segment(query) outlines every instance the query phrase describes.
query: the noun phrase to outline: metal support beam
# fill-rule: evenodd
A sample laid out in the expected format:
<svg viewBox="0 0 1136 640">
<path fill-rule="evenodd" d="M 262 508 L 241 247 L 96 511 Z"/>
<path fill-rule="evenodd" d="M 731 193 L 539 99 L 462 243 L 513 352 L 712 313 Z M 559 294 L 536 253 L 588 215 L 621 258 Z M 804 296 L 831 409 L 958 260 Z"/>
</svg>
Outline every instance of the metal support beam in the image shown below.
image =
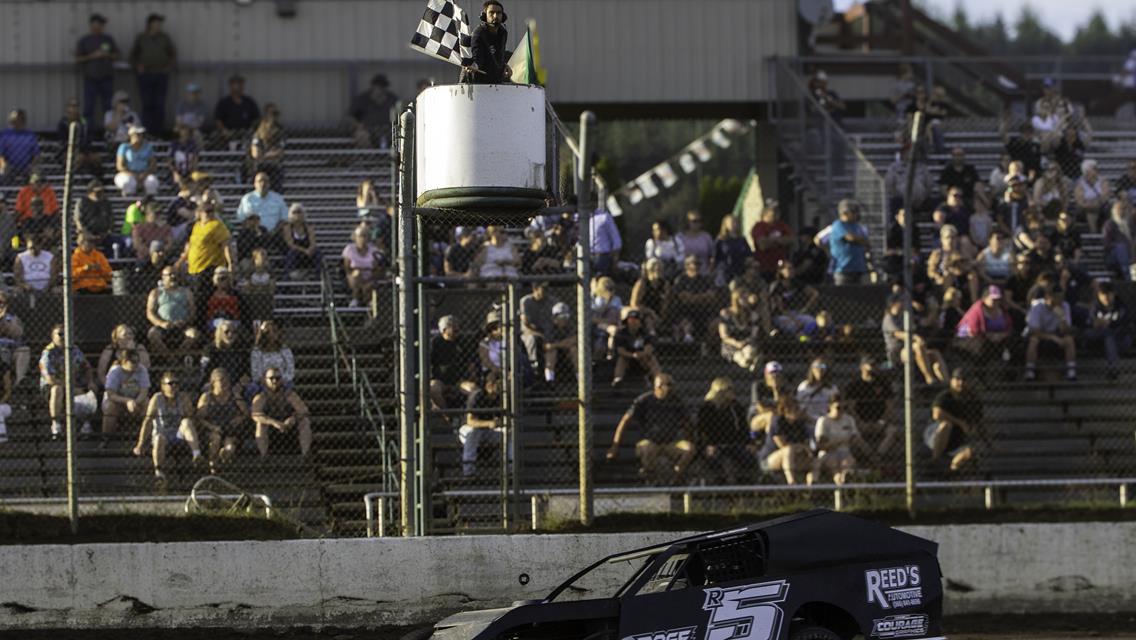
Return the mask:
<svg viewBox="0 0 1136 640">
<path fill-rule="evenodd" d="M 415 197 L 413 190 L 415 115 L 408 109 L 400 116 L 399 182 L 397 224 L 397 250 L 398 352 L 399 370 L 398 385 L 398 416 L 400 431 L 400 524 L 402 536 L 413 536 L 420 530 L 415 517 L 416 494 L 415 459 L 415 432 L 417 399 L 415 334 L 417 328 L 415 315 L 414 288 L 414 221 L 413 208 Z"/>
<path fill-rule="evenodd" d="M 577 196 L 579 237 L 577 245 L 577 344 L 578 418 L 579 510 L 581 524 L 591 525 L 593 517 L 593 502 L 592 453 L 593 431 L 591 408 L 592 376 L 591 299 L 590 295 L 592 214 L 595 208 L 590 203 L 592 179 L 592 128 L 597 120 L 591 111 L 584 111 L 580 117 L 580 155 L 576 162 L 575 189 Z"/>
</svg>

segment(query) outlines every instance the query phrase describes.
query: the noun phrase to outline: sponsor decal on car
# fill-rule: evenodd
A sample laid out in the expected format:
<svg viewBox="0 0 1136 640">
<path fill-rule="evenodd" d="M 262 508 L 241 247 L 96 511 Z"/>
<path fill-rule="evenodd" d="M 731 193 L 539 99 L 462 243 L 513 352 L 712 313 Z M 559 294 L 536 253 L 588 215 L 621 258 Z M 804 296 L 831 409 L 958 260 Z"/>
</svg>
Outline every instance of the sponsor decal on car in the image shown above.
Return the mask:
<svg viewBox="0 0 1136 640">
<path fill-rule="evenodd" d="M 867 600 L 869 604 L 876 603 L 883 609 L 900 608 L 920 606 L 923 600 L 919 565 L 906 565 L 906 566 L 869 570 L 865 571 L 865 578 L 867 593 Z"/>
<path fill-rule="evenodd" d="M 693 640 L 694 634 L 697 629 L 696 625 L 688 627 L 631 635 L 623 640 Z"/>
<path fill-rule="evenodd" d="M 929 624 L 929 617 L 925 614 L 901 614 L 873 620 L 871 637 L 884 639 L 923 636 L 928 632 Z"/>
<path fill-rule="evenodd" d="M 787 598 L 789 584 L 785 579 L 724 589 L 718 587 L 705 589 L 703 610 L 710 612 L 704 640 L 772 640 L 779 637 L 784 619 L 783 611 L 779 605 Z M 695 640 L 696 627 L 683 627 L 624 636 L 623 640 Z"/>
</svg>

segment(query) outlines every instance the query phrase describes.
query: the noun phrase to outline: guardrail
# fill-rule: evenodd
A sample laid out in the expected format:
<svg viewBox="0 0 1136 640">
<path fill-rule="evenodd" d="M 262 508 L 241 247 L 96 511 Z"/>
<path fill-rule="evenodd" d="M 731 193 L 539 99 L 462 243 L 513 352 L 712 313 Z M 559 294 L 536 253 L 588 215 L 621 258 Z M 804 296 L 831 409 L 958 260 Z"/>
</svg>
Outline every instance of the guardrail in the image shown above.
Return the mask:
<svg viewBox="0 0 1136 640">
<path fill-rule="evenodd" d="M 682 495 L 683 515 L 693 512 L 693 496 L 720 495 L 750 495 L 831 492 L 834 510 L 841 511 L 845 505 L 845 491 L 904 491 L 907 485 L 900 482 L 885 483 L 860 483 L 801 485 L 753 485 L 621 487 L 595 488 L 595 496 L 672 495 Z M 1019 488 L 1115 486 L 1118 490 L 1119 507 L 1124 508 L 1129 504 L 1128 485 L 1136 484 L 1136 477 L 1119 478 L 1092 478 L 921 482 L 917 485 L 920 490 L 982 489 L 984 493 L 984 507 L 990 511 L 997 505 L 996 492 L 1001 489 Z M 398 495 L 393 492 L 370 492 L 363 496 L 368 537 L 383 537 L 385 529 L 384 513 L 387 509 L 387 502 Z M 517 494 L 530 498 L 532 511 L 532 530 L 539 530 L 543 520 L 543 500 L 554 495 L 578 495 L 578 488 L 518 489 Z M 454 490 L 435 494 L 440 497 L 493 497 L 499 495 L 498 490 Z M 376 510 L 376 503 L 383 507 Z"/>
<path fill-rule="evenodd" d="M 78 504 L 141 504 L 161 502 L 166 503 L 175 503 L 180 502 L 184 504 L 183 510 L 186 514 L 191 512 L 191 505 L 194 501 L 194 494 L 183 496 L 83 496 L 78 498 Z M 0 499 L 0 508 L 15 506 L 29 506 L 67 504 L 67 497 L 59 498 L 12 498 Z M 260 501 L 266 518 L 271 517 L 273 513 L 272 499 L 268 495 L 260 493 L 216 494 L 211 493 L 209 497 L 235 501 L 247 497 Z"/>
</svg>

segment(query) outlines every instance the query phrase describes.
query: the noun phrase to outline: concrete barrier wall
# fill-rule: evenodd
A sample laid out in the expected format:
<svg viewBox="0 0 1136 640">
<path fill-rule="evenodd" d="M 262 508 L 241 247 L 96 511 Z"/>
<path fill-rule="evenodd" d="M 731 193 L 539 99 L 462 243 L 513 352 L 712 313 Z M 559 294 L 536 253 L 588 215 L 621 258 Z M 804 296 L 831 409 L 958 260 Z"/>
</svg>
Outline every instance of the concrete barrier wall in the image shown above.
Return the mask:
<svg viewBox="0 0 1136 640">
<path fill-rule="evenodd" d="M 368 539 L 0 547 L 0 628 L 317 625 L 373 626 L 422 622 L 456 610 L 497 606 L 517 599 L 538 598 L 593 559 L 619 551 L 673 539 L 681 534 L 637 533 L 633 534 L 477 536 L 419 539 Z M 1040 610 L 1068 612 L 1136 611 L 1136 523 L 1086 523 L 912 527 L 905 530 L 940 542 L 940 559 L 947 581 L 947 612 L 1023 612 Z"/>
</svg>

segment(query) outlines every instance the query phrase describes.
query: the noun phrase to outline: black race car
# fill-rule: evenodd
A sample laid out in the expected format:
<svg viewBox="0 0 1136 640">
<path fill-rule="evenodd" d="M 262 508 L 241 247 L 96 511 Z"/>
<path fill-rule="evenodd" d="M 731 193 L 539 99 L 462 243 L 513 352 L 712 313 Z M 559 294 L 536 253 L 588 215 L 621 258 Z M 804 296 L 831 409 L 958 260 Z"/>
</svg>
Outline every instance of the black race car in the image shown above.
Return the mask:
<svg viewBox="0 0 1136 640">
<path fill-rule="evenodd" d="M 942 587 L 935 543 L 848 515 L 821 509 L 733 529 L 695 536 L 607 557 L 584 569 L 541 600 L 518 602 L 508 608 L 467 612 L 448 617 L 421 635 L 439 640 L 548 640 L 849 640 L 859 635 L 866 639 L 941 640 Z"/>
</svg>

